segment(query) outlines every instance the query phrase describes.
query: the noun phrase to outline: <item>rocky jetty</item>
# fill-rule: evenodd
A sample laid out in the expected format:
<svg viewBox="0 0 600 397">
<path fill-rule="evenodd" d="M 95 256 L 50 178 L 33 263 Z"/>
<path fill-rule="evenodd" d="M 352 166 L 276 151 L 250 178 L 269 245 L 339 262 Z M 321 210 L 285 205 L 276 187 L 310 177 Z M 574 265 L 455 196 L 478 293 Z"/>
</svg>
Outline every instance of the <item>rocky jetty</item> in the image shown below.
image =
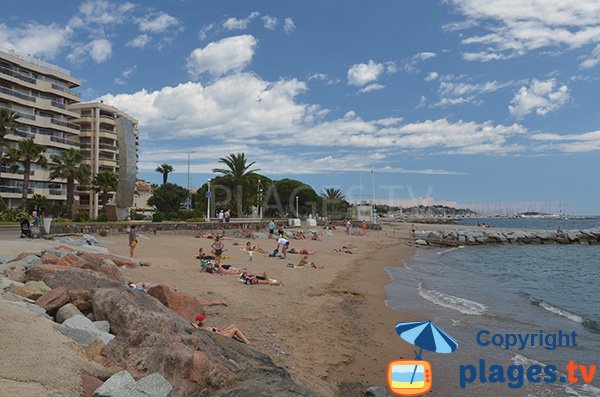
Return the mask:
<svg viewBox="0 0 600 397">
<path fill-rule="evenodd" d="M 0 278 L 0 294 L 8 303 L 21 306 L 58 323 L 57 330 L 72 340 L 84 356 L 107 368 L 123 370 L 112 378 L 99 379 L 82 374 L 82 384 L 86 395 L 103 396 L 189 396 L 208 395 L 220 397 L 262 396 L 303 397 L 315 396 L 312 391 L 293 382 L 288 372 L 274 364 L 271 358 L 236 340 L 193 327 L 190 321 L 193 315 L 203 312 L 202 304 L 192 295 L 174 291 L 163 285 L 152 288 L 152 293 L 132 289 L 127 284 L 121 268 L 139 265 L 124 258 L 104 253 L 81 252 L 71 246 L 61 246 L 35 254 L 25 254 L 7 262 L 0 273 L 8 274 L 10 278 Z"/>
<path fill-rule="evenodd" d="M 596 228 L 584 230 L 553 231 L 545 230 L 500 230 L 480 228 L 476 229 L 460 230 L 452 231 L 448 230 L 440 231 L 416 231 L 413 236 L 417 245 L 451 246 L 474 245 L 505 244 L 578 244 L 587 245 L 600 244 L 600 228 Z"/>
</svg>

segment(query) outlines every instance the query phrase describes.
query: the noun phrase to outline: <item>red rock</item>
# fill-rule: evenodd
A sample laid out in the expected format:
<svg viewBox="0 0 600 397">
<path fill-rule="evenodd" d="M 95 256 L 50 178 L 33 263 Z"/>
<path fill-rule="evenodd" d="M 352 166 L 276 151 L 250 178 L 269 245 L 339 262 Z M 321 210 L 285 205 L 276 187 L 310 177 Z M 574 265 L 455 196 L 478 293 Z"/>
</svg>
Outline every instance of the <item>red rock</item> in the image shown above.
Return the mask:
<svg viewBox="0 0 600 397">
<path fill-rule="evenodd" d="M 90 375 L 84 374 L 80 374 L 81 378 L 83 393 L 83 397 L 92 397 L 94 393 L 104 382 L 97 378 Z"/>
<path fill-rule="evenodd" d="M 70 299 L 69 293 L 67 289 L 63 287 L 58 287 L 44 294 L 37 299 L 35 303 L 39 306 L 43 308 L 49 313 L 53 313 L 65 304 L 69 303 Z"/>
<path fill-rule="evenodd" d="M 130 260 L 125 258 L 110 254 L 106 254 L 86 253 L 81 253 L 80 258 L 86 261 L 94 263 L 103 264 L 106 259 L 110 260 L 120 267 L 125 266 L 131 269 L 138 266 Z"/>
<path fill-rule="evenodd" d="M 160 301 L 164 305 L 178 314 L 189 322 L 194 322 L 198 314 L 204 314 L 204 308 L 197 299 L 197 298 L 190 294 L 182 292 L 173 292 L 168 286 L 162 285 L 157 285 L 149 289 L 147 293 Z"/>
<path fill-rule="evenodd" d="M 87 313 L 91 311 L 90 297 L 88 291 L 81 289 L 77 290 L 73 290 L 69 291 L 71 303 L 77 307 L 82 313 Z"/>
<path fill-rule="evenodd" d="M 61 260 L 62 259 L 52 253 L 46 252 L 42 255 L 41 259 L 43 264 L 56 264 L 54 265 L 60 264 Z"/>
<path fill-rule="evenodd" d="M 76 256 L 72 254 L 67 254 L 62 258 L 60 259 L 60 263 L 58 264 L 69 266 L 73 266 L 80 267 L 84 262 L 83 260 Z"/>
<path fill-rule="evenodd" d="M 36 256 L 40 254 L 36 254 L 28 252 L 23 252 L 13 259 L 11 262 L 14 262 L 20 260 L 29 256 Z"/>
</svg>

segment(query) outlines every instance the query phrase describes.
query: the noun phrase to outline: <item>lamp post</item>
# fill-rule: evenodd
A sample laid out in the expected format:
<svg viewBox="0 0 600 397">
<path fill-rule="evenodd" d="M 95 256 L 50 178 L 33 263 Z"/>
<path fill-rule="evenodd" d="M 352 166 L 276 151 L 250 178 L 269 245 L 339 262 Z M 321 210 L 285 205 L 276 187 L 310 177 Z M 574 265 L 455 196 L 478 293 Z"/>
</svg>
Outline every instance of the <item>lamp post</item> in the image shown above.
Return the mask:
<svg viewBox="0 0 600 397">
<path fill-rule="evenodd" d="M 211 179 L 208 179 L 207 185 L 208 187 L 206 194 L 207 202 L 207 214 L 206 216 L 207 222 L 210 222 L 211 216 L 210 202 L 211 198 Z"/>
<path fill-rule="evenodd" d="M 262 191 L 263 193 L 260 177 L 258 180 L 258 201 L 259 219 L 262 219 L 263 215 L 262 200 Z"/>
<path fill-rule="evenodd" d="M 296 218 L 299 218 L 299 213 L 298 200 L 298 196 L 295 197 L 296 203 Z"/>
</svg>

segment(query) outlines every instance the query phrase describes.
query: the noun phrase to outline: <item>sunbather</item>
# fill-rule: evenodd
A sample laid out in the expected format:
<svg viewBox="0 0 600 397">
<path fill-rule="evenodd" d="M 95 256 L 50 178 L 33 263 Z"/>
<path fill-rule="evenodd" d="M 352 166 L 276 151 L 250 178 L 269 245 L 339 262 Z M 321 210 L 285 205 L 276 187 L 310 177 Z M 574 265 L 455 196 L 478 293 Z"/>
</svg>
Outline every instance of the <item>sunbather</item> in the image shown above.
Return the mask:
<svg viewBox="0 0 600 397">
<path fill-rule="evenodd" d="M 272 285 L 280 285 L 281 283 L 277 280 L 273 279 L 269 279 L 265 271 L 261 275 L 257 275 L 251 274 L 245 271 L 240 275 L 240 281 L 247 285 L 261 284 Z"/>
<path fill-rule="evenodd" d="M 292 254 L 311 255 L 315 254 L 315 252 L 314 251 L 310 251 L 306 249 L 299 249 L 291 248 L 288 252 Z"/>
<path fill-rule="evenodd" d="M 212 332 L 216 333 L 223 336 L 230 337 L 239 341 L 246 344 L 250 344 L 250 342 L 238 327 L 231 325 L 224 328 L 217 328 L 209 326 L 204 324 L 204 320 L 206 319 L 206 315 L 201 314 L 196 317 L 196 322 L 192 324 L 197 328 L 200 328 Z"/>
<path fill-rule="evenodd" d="M 215 258 L 215 257 L 211 255 L 207 255 L 204 251 L 203 248 L 199 248 L 198 257 L 197 255 L 196 259 L 203 260 L 214 260 Z"/>
<path fill-rule="evenodd" d="M 315 269 L 321 269 L 324 267 L 322 266 L 318 266 L 313 262 L 309 261 L 308 256 L 306 253 L 301 259 L 298 265 L 299 267 L 310 266 Z"/>
</svg>

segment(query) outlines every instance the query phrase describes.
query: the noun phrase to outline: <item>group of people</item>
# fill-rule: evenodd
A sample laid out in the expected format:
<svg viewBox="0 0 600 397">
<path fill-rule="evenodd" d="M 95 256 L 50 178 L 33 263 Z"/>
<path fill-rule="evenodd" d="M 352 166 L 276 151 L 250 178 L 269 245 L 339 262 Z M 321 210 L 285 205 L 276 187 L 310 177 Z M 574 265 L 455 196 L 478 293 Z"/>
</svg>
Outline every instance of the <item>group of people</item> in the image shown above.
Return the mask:
<svg viewBox="0 0 600 397">
<path fill-rule="evenodd" d="M 229 223 L 231 214 L 229 209 L 225 210 L 227 211 L 220 210 L 217 216 L 218 222 L 221 223 L 226 222 L 224 223 Z"/>
</svg>

